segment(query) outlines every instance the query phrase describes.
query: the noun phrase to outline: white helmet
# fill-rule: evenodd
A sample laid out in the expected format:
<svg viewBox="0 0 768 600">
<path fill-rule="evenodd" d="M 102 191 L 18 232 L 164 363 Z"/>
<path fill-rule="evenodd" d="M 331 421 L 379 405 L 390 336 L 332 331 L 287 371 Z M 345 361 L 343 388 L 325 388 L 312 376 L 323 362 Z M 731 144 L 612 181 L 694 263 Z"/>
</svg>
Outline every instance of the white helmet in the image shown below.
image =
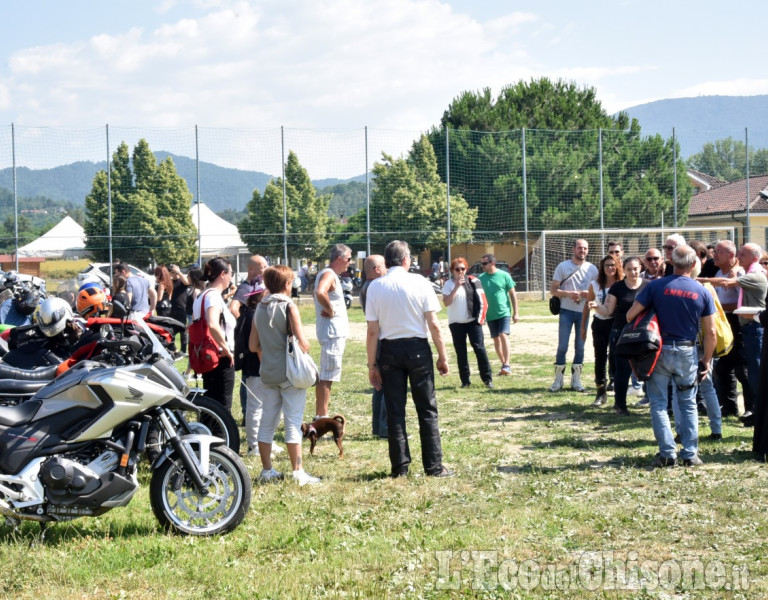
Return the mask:
<svg viewBox="0 0 768 600">
<path fill-rule="evenodd" d="M 71 307 L 63 298 L 54 297 L 46 299 L 42 302 L 36 312 L 36 321 L 38 326 L 42 333 L 48 337 L 52 337 L 62 332 L 66 326 L 67 322 L 73 320 L 74 316 Z"/>
</svg>

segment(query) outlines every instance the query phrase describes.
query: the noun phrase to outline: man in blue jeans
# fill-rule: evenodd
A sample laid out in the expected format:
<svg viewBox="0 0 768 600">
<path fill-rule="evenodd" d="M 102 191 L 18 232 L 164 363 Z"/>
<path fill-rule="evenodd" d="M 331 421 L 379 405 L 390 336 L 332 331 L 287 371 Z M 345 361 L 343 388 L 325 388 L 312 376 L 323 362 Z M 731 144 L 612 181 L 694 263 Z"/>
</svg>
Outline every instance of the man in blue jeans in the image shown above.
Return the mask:
<svg viewBox="0 0 768 600">
<path fill-rule="evenodd" d="M 710 365 L 716 341 L 714 314 L 715 308 L 712 294 L 690 277 L 696 262 L 696 252 L 685 244 L 674 247 L 671 256 L 673 275 L 652 281 L 641 290 L 627 316 L 627 322 L 633 321 L 645 308 L 652 308 L 656 313 L 662 338 L 661 354 L 646 386 L 650 402 L 652 426 L 660 450 L 653 462 L 654 467 L 677 467 L 677 448 L 671 428 L 667 410 L 668 400 L 668 384 L 676 385 L 678 407 L 677 424 L 682 446 L 680 454 L 684 466 L 695 466 L 703 463 L 698 456 L 698 414 L 696 404 L 696 381 L 710 376 Z M 700 361 L 697 354 L 696 342 L 700 327 L 704 334 L 703 354 Z"/>
<path fill-rule="evenodd" d="M 578 238 L 573 245 L 571 259 L 560 263 L 555 269 L 549 295 L 559 297 L 561 301 L 559 320 L 558 345 L 555 366 L 555 380 L 549 388 L 549 392 L 556 392 L 562 389 L 566 364 L 566 355 L 571 334 L 574 330 L 575 353 L 571 371 L 571 389 L 583 393 L 585 389 L 581 382 L 584 352 L 584 341 L 580 335 L 583 310 L 583 303 L 587 296 L 590 282 L 597 277 L 598 269 L 586 259 L 588 252 L 588 241 Z"/>
</svg>

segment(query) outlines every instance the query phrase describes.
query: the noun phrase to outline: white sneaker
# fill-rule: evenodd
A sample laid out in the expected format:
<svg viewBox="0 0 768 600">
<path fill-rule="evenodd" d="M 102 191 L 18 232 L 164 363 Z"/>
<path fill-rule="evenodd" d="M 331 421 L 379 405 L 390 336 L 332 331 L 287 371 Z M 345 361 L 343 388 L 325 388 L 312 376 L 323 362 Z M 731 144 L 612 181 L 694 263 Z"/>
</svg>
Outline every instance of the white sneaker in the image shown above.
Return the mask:
<svg viewBox="0 0 768 600">
<path fill-rule="evenodd" d="M 630 386 L 628 391 L 628 395 L 642 396 L 643 394 L 643 390 L 642 386 L 638 387 Z"/>
<path fill-rule="evenodd" d="M 274 443 L 273 442 L 271 449 L 271 455 L 277 455 L 282 453 L 286 450 L 280 446 Z"/>
<path fill-rule="evenodd" d="M 273 468 L 267 470 L 262 470 L 259 477 L 260 481 L 264 482 L 268 482 L 277 480 L 282 479 L 283 475 L 279 472 Z M 295 478 L 295 471 L 294 476 Z"/>
<path fill-rule="evenodd" d="M 300 470 L 293 471 L 292 476 L 293 480 L 297 482 L 299 486 L 303 486 L 309 484 L 316 484 L 321 483 L 321 479 L 317 477 L 312 476 L 306 473 L 303 469 L 298 469 Z"/>
</svg>

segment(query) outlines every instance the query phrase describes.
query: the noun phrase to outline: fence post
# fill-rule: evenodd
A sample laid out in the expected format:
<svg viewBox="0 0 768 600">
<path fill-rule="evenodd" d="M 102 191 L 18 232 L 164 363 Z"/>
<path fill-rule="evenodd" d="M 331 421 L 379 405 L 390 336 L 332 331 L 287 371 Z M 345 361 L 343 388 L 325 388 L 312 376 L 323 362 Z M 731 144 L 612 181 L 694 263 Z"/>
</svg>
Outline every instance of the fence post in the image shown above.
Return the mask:
<svg viewBox="0 0 768 600">
<path fill-rule="evenodd" d="M 751 242 L 751 221 L 750 198 L 750 182 L 749 159 L 748 130 L 745 126 L 745 164 L 746 186 L 746 217 L 744 237 L 744 243 Z"/>
<path fill-rule="evenodd" d="M 675 128 L 673 126 L 672 131 L 673 153 L 673 188 L 674 210 L 674 227 L 678 228 L 678 201 L 677 178 L 677 163 L 676 140 Z"/>
<path fill-rule="evenodd" d="M 19 268 L 19 260 L 18 251 L 19 247 L 18 238 L 18 204 L 17 185 L 16 162 L 15 135 L 15 126 L 12 122 L 11 127 L 12 149 L 12 161 L 13 183 L 14 210 L 15 232 L 15 269 L 18 274 Z"/>
<path fill-rule="evenodd" d="M 604 220 L 604 184 L 603 161 L 602 132 L 602 128 L 598 128 L 598 149 L 599 171 L 599 185 L 600 207 L 600 229 L 604 231 L 605 227 Z M 602 244 L 601 255 L 604 255 L 606 250 L 605 245 L 606 241 L 604 232 L 601 237 Z"/>
<path fill-rule="evenodd" d="M 451 260 L 451 239 L 450 216 L 450 179 L 449 156 L 449 128 L 447 123 L 445 127 L 446 151 L 446 190 L 447 212 L 446 230 L 447 234 L 447 261 L 450 266 Z"/>
<path fill-rule="evenodd" d="M 284 126 L 281 126 L 281 151 L 282 157 L 281 161 L 282 173 L 283 209 L 284 246 L 284 260 L 285 264 L 288 264 L 288 251 L 287 228 L 287 199 L 285 175 L 285 154 L 284 131 Z"/>
<path fill-rule="evenodd" d="M 112 199 L 111 176 L 111 163 L 110 152 L 109 129 L 109 125 L 106 123 L 106 154 L 107 162 L 108 206 L 108 251 L 110 270 L 111 271 L 114 264 L 112 230 Z"/>
<path fill-rule="evenodd" d="M 198 263 L 201 269 L 203 267 L 202 256 L 202 239 L 201 230 L 202 228 L 200 202 L 201 204 L 200 189 L 200 179 L 199 168 L 200 164 L 199 155 L 198 130 L 198 126 L 195 124 L 195 152 L 196 156 L 195 160 L 196 170 L 196 195 L 197 199 L 198 225 Z"/>
<path fill-rule="evenodd" d="M 546 232 L 542 230 L 541 241 L 541 253 L 542 273 L 541 271 L 542 279 L 542 300 L 546 299 L 546 238 Z"/>
<path fill-rule="evenodd" d="M 526 152 L 526 141 L 525 134 L 526 130 L 524 126 L 521 131 L 522 160 L 523 206 L 524 230 L 525 257 L 524 259 L 526 279 L 526 292 L 530 291 L 529 253 L 528 227 L 527 202 L 527 175 Z"/>
<path fill-rule="evenodd" d="M 365 174 L 366 196 L 366 226 L 367 248 L 367 256 L 371 256 L 371 243 L 370 220 L 370 187 L 368 161 L 368 128 L 366 124 L 365 129 Z"/>
</svg>

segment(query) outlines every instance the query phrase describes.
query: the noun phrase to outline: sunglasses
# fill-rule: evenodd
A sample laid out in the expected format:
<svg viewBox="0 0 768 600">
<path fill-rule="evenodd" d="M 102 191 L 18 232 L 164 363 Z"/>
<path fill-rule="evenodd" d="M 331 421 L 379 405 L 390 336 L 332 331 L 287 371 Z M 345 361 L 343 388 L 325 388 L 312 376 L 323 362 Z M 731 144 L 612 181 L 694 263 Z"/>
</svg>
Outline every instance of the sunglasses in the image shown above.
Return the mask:
<svg viewBox="0 0 768 600">
<path fill-rule="evenodd" d="M 664 245 L 663 248 L 664 250 L 669 251 L 674 250 L 676 246 L 672 245 Z"/>
<path fill-rule="evenodd" d="M 657 261 L 661 259 L 661 257 L 659 256 L 648 256 L 650 257 L 645 257 L 645 260 L 650 261 Z"/>
<path fill-rule="evenodd" d="M 616 268 L 616 265 L 614 264 L 606 264 L 603 266 L 607 269 L 608 268 Z"/>
<path fill-rule="evenodd" d="M 766 266 L 764 265 L 768 265 L 768 260 L 764 260 L 766 261 L 760 261 L 760 264 Z"/>
<path fill-rule="evenodd" d="M 458 267 L 453 270 L 457 272 L 458 272 L 467 270 L 466 269 L 466 267 Z"/>
<path fill-rule="evenodd" d="M 482 267 L 483 266 L 486 266 L 493 263 L 489 262 L 481 262 Z"/>
<path fill-rule="evenodd" d="M 619 250 L 612 250 L 608 251 L 608 254 L 621 254 L 621 251 Z"/>
</svg>

